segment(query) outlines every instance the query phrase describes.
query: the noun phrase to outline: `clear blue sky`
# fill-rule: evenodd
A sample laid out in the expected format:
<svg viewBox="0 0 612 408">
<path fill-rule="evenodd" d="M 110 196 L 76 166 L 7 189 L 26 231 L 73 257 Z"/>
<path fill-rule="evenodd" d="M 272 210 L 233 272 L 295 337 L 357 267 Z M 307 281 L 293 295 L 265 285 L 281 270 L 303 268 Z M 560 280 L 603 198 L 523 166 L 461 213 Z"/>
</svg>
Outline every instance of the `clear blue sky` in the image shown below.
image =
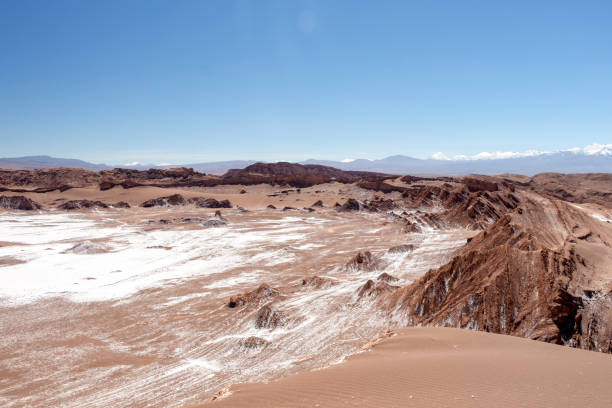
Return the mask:
<svg viewBox="0 0 612 408">
<path fill-rule="evenodd" d="M 501 150 L 554 150 L 612 141 L 612 1 L 288 1 L 209 1 L 120 1 L 0 0 L 0 157 L 43 154 L 112 163 L 131 161 L 172 163 L 234 159 L 377 158 L 399 153 L 424 158 L 440 150 L 449 155 Z"/>
</svg>

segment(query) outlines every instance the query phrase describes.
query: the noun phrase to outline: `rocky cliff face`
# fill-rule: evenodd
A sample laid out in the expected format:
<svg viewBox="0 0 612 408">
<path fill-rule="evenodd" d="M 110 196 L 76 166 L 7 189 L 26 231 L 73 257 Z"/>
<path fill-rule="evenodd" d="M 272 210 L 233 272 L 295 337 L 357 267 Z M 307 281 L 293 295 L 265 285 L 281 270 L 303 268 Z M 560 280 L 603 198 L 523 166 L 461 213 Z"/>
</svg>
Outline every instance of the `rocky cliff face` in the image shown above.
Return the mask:
<svg viewBox="0 0 612 408">
<path fill-rule="evenodd" d="M 612 277 L 609 273 L 612 259 L 612 236 L 609 229 L 599 221 L 566 203 L 528 194 L 520 206 L 501 217 L 493 224 L 470 241 L 449 263 L 438 269 L 430 271 L 418 281 L 393 293 L 389 298 L 389 308 L 405 318 L 404 323 L 410 325 L 430 325 L 459 327 L 507 334 L 605 352 L 612 352 Z"/>
</svg>

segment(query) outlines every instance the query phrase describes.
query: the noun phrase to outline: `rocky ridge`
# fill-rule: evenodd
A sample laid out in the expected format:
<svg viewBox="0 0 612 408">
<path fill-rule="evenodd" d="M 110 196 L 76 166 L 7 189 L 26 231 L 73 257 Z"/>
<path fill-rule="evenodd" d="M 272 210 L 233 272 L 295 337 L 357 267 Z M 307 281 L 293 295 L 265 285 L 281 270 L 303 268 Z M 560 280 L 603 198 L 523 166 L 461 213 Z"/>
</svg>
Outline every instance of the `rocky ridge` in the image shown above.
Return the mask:
<svg viewBox="0 0 612 408">
<path fill-rule="evenodd" d="M 604 352 L 612 352 L 612 279 L 608 276 L 601 279 L 601 272 L 612 257 L 612 236 L 609 229 L 603 228 L 596 219 L 585 215 L 566 203 L 533 195 L 522 202 L 521 206 L 502 216 L 488 228 L 469 241 L 449 263 L 435 270 L 431 270 L 416 282 L 393 293 L 389 298 L 388 308 L 403 313 L 406 325 L 429 325 L 459 327 L 512 335 Z M 591 234 L 575 233 L 587 229 Z M 606 255 L 595 258 L 593 252 Z"/>
</svg>

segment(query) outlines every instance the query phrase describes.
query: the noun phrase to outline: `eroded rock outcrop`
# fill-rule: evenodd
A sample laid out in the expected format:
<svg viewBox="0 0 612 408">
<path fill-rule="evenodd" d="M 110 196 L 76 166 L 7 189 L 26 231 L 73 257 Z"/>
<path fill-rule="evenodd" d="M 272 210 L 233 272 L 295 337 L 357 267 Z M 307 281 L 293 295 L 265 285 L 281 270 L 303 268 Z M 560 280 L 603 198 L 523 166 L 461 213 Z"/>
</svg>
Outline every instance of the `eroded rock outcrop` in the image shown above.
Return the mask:
<svg viewBox="0 0 612 408">
<path fill-rule="evenodd" d="M 197 198 L 191 198 L 187 200 L 188 203 L 194 205 L 199 208 L 232 208 L 232 203 L 228 200 L 218 200 L 211 198 L 195 197 Z"/>
<path fill-rule="evenodd" d="M 259 309 L 255 317 L 255 327 L 259 329 L 263 328 L 272 330 L 278 327 L 285 325 L 287 321 L 287 317 L 285 312 L 276 309 L 270 304 L 268 304 Z"/>
<path fill-rule="evenodd" d="M 391 199 L 387 199 L 379 198 L 374 200 L 366 202 L 363 209 L 374 212 L 381 212 L 390 211 L 396 208 L 396 203 Z"/>
<path fill-rule="evenodd" d="M 24 192 L 29 191 L 42 193 L 56 190 L 63 191 L 77 187 L 84 187 L 94 185 L 99 182 L 100 177 L 98 173 L 91 171 L 81 169 L 69 168 L 56 168 L 52 169 L 32 170 L 0 170 L 0 185 L 5 189 L 17 192 Z"/>
<path fill-rule="evenodd" d="M 388 253 L 391 254 L 397 254 L 413 252 L 416 248 L 416 246 L 412 244 L 404 244 L 402 245 L 394 246 L 388 249 Z"/>
<path fill-rule="evenodd" d="M 267 284 L 262 284 L 256 289 L 252 291 L 232 296 L 228 303 L 228 307 L 233 308 L 238 307 L 246 305 L 259 304 L 259 303 L 269 299 L 278 297 L 280 294 L 279 290 L 273 288 Z"/>
<path fill-rule="evenodd" d="M 354 211 L 358 211 L 362 208 L 361 207 L 360 203 L 356 200 L 352 198 L 349 198 L 344 204 L 338 207 L 338 211 L 343 212 Z"/>
<path fill-rule="evenodd" d="M 251 336 L 246 338 L 240 339 L 239 344 L 240 347 L 247 350 L 253 350 L 265 348 L 269 345 L 268 341 L 262 338 L 254 336 Z"/>
<path fill-rule="evenodd" d="M 182 206 L 191 204 L 199 208 L 231 208 L 232 206 L 229 200 L 217 200 L 213 198 L 196 197 L 188 199 L 178 193 L 170 196 L 161 197 L 145 201 L 140 206 L 145 208 L 154 207 Z"/>
<path fill-rule="evenodd" d="M 183 196 L 179 194 L 173 194 L 175 195 L 166 196 L 148 200 L 140 204 L 140 208 L 141 207 L 147 208 L 160 206 L 161 207 L 175 206 L 179 206 L 187 204 L 187 200 Z"/>
<path fill-rule="evenodd" d="M 317 289 L 325 289 L 335 285 L 338 283 L 336 280 L 329 278 L 317 276 L 316 275 L 302 279 L 300 286 Z"/>
<path fill-rule="evenodd" d="M 378 276 L 376 280 L 388 283 L 394 283 L 399 281 L 399 278 L 396 277 L 388 274 L 389 273 L 384 272 Z"/>
<path fill-rule="evenodd" d="M 448 184 L 415 186 L 406 190 L 402 195 L 405 205 L 418 209 L 432 208 L 437 210 L 414 214 L 406 220 L 412 224 L 416 224 L 415 231 L 424 227 L 443 228 L 449 226 L 460 226 L 475 230 L 485 229 L 509 211 L 519 206 L 521 200 L 515 192 L 514 185 L 507 183 L 496 183 L 487 179 L 465 178 L 467 184 Z"/>
<path fill-rule="evenodd" d="M 0 208 L 18 210 L 23 210 L 28 211 L 41 209 L 41 205 L 34 201 L 24 196 L 0 196 Z"/>
<path fill-rule="evenodd" d="M 77 210 L 81 209 L 100 208 L 108 208 L 108 205 L 105 203 L 100 201 L 84 200 L 70 200 L 58 206 L 57 208 L 63 210 Z"/>
<path fill-rule="evenodd" d="M 78 243 L 73 246 L 65 251 L 63 253 L 69 253 L 82 255 L 91 254 L 96 254 L 105 253 L 109 251 L 108 247 L 103 244 L 99 243 L 95 243 L 90 241 L 85 241 Z"/>
<path fill-rule="evenodd" d="M 572 174 L 550 173 L 542 173 L 532 177 L 528 177 L 517 175 L 509 175 L 504 177 L 504 180 L 517 186 L 517 187 L 526 188 L 542 195 L 552 197 L 566 201 L 577 203 L 593 203 L 612 208 L 612 174 L 608 173 L 594 173 Z"/>
<path fill-rule="evenodd" d="M 472 192 L 485 191 L 491 192 L 500 190 L 498 185 L 495 181 L 486 180 L 482 178 L 464 177 L 462 180 L 463 184 L 467 187 L 468 191 Z"/>
<path fill-rule="evenodd" d="M 372 181 L 368 180 L 365 180 L 358 183 L 358 186 L 364 189 L 376 191 L 384 193 L 388 193 L 397 192 L 402 193 L 406 191 L 406 187 L 397 186 L 386 183 L 384 180 L 376 180 Z"/>
<path fill-rule="evenodd" d="M 533 201 L 524 202 L 521 207 L 507 213 L 485 230 L 470 240 L 448 264 L 427 273 L 415 283 L 396 292 L 389 299 L 391 308 L 405 314 L 407 325 L 418 324 L 460 327 L 513 335 L 600 351 L 609 352 L 612 335 L 612 301 L 605 287 L 606 278 L 599 271 L 606 270 L 608 256 L 612 256 L 610 231 L 597 226 L 597 221 L 565 203 L 539 198 Z M 577 224 L 598 233 L 598 242 L 576 241 L 571 226 Z M 588 293 L 603 293 L 594 302 Z M 600 285 L 597 290 L 592 289 L 593 284 Z"/>
<path fill-rule="evenodd" d="M 364 285 L 359 288 L 358 293 L 358 298 L 369 297 L 377 297 L 384 294 L 388 294 L 394 292 L 401 287 L 390 285 L 386 282 L 383 281 L 375 282 L 372 280 L 368 280 Z"/>
<path fill-rule="evenodd" d="M 122 201 L 121 201 L 112 205 L 113 208 L 131 208 L 130 204 L 126 202 Z"/>
<path fill-rule="evenodd" d="M 347 263 L 346 266 L 351 269 L 365 271 L 372 271 L 384 268 L 384 263 L 378 258 L 372 255 L 370 251 L 363 251 L 365 252 L 360 252 Z"/>
</svg>

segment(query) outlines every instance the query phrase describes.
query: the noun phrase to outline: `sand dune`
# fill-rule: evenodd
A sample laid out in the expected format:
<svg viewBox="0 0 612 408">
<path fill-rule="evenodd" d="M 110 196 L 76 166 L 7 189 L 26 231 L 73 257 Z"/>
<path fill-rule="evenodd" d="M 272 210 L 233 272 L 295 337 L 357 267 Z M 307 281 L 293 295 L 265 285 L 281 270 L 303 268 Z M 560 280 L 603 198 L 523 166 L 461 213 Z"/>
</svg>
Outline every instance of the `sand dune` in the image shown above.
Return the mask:
<svg viewBox="0 0 612 408">
<path fill-rule="evenodd" d="M 321 370 L 298 374 L 269 383 L 241 384 L 230 387 L 228 396 L 205 404 L 192 406 L 221 408 L 262 407 L 277 408 L 308 407 L 517 407 L 612 407 L 612 389 L 609 382 L 612 377 L 612 356 L 513 337 L 451 328 L 409 328 L 395 330 L 396 335 L 385 339 L 368 351 L 351 356 L 344 363 Z"/>
</svg>

